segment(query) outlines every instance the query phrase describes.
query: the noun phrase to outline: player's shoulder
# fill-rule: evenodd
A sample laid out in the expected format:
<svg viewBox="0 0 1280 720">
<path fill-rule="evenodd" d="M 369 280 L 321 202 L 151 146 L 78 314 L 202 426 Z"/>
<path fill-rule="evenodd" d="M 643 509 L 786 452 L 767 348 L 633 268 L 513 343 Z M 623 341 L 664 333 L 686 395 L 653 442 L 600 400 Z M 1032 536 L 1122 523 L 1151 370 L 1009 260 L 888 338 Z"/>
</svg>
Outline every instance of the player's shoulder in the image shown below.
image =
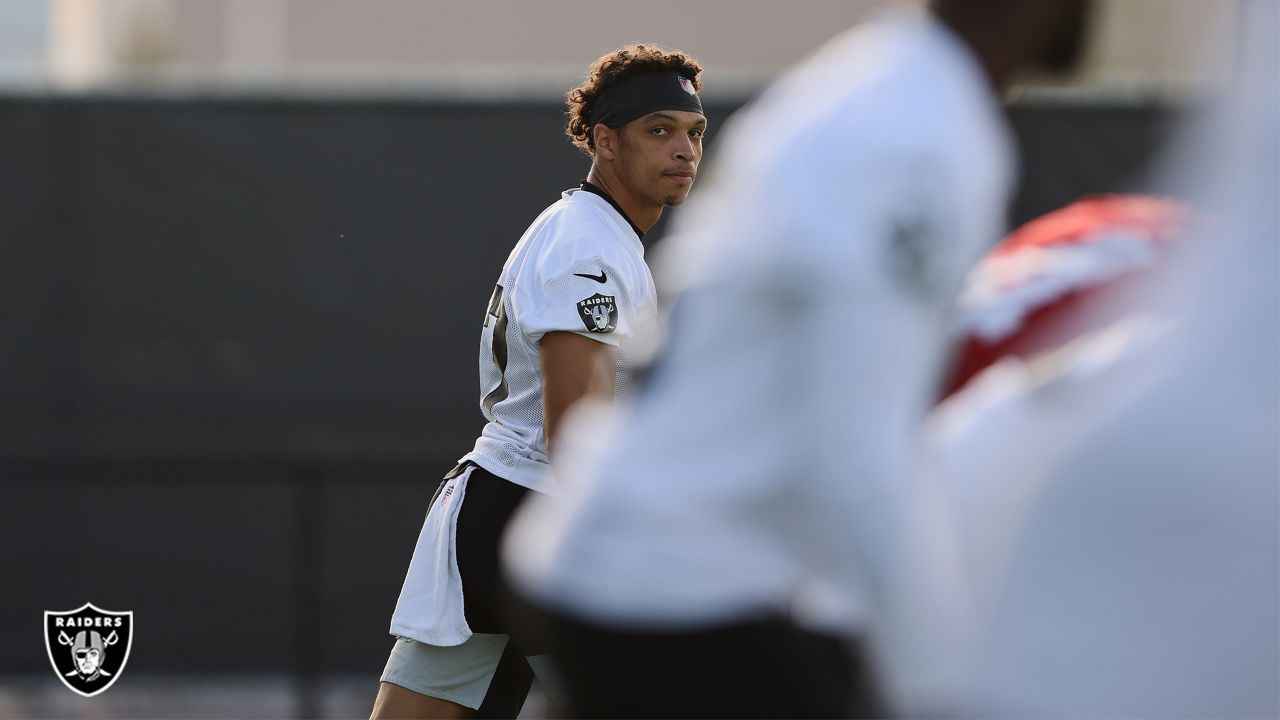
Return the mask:
<svg viewBox="0 0 1280 720">
<path fill-rule="evenodd" d="M 562 198 L 547 209 L 540 219 L 540 226 L 535 234 L 533 251 L 539 256 L 551 260 L 562 259 L 571 261 L 585 256 L 599 256 L 617 260 L 642 258 L 643 247 L 635 233 L 621 216 L 602 198 L 581 190 L 567 191 Z"/>
<path fill-rule="evenodd" d="M 879 46 L 882 58 L 878 72 L 871 72 L 865 82 L 850 84 L 844 95 L 840 115 L 854 115 L 860 121 L 841 135 L 850 142 L 863 142 L 859 136 L 872 135 L 881 143 L 897 148 L 904 146 L 935 154 L 948 155 L 960 152 L 1001 124 L 998 98 L 991 89 L 973 52 L 939 21 L 926 15 L 887 23 L 883 31 L 885 38 Z"/>
<path fill-rule="evenodd" d="M 635 233 L 621 216 L 611 217 L 617 213 L 605 200 L 584 191 L 569 191 L 543 213 L 522 242 L 526 244 L 522 257 L 513 269 L 514 283 L 530 291 L 566 277 L 575 276 L 598 281 L 602 278 L 620 283 L 625 287 L 643 287 L 649 283 L 647 266 L 643 257 L 643 247 Z"/>
<path fill-rule="evenodd" d="M 817 83 L 810 86 L 810 95 L 824 92 L 832 97 L 831 106 L 817 121 L 828 125 L 831 139 L 865 145 L 868 134 L 880 144 L 900 145 L 947 150 L 956 138 L 968 138 L 971 145 L 974 133 L 1000 121 L 999 99 L 992 90 L 973 51 L 949 28 L 925 11 L 895 10 L 833 39 L 827 52 L 814 57 L 820 67 L 810 67 L 809 74 Z"/>
<path fill-rule="evenodd" d="M 805 185 L 807 194 L 826 181 L 865 178 L 874 185 L 881 174 L 895 172 L 904 166 L 904 158 L 920 160 L 919 164 L 963 167 L 969 164 L 999 164 L 1006 156 L 998 99 L 986 85 L 973 54 L 939 22 L 923 13 L 897 12 L 860 25 L 837 36 L 771 88 L 730 127 L 736 150 L 765 168 L 765 175 L 800 171 L 816 181 Z"/>
<path fill-rule="evenodd" d="M 560 237 L 569 236 L 584 236 L 603 240 L 607 238 L 624 237 L 628 234 L 634 234 L 620 217 L 613 217 L 618 213 L 602 198 L 584 190 L 572 189 L 564 192 L 560 199 L 547 208 L 542 217 L 545 235 Z"/>
</svg>

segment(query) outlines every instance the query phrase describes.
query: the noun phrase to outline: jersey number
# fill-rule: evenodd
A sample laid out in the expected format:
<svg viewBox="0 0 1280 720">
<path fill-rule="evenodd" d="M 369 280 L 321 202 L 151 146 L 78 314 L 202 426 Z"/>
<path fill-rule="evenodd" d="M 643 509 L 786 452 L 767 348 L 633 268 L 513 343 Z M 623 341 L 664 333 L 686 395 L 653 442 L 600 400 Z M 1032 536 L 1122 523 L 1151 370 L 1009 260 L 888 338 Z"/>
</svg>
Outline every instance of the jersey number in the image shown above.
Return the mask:
<svg viewBox="0 0 1280 720">
<path fill-rule="evenodd" d="M 483 327 L 488 327 L 492 317 L 494 324 L 491 337 L 491 351 L 494 364 L 500 375 L 500 383 L 482 399 L 482 405 L 486 413 L 491 416 L 493 406 L 508 397 L 509 391 L 505 375 L 508 352 L 506 341 L 507 320 L 503 298 L 503 287 L 496 285 L 487 307 Z"/>
</svg>

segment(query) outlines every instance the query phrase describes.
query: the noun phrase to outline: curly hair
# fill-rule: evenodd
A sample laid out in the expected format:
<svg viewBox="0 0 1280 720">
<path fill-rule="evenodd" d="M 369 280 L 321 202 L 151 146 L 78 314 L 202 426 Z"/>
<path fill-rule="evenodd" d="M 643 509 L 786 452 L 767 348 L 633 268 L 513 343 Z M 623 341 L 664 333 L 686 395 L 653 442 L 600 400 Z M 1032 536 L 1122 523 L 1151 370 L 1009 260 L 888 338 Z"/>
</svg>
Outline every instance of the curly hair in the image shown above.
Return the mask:
<svg viewBox="0 0 1280 720">
<path fill-rule="evenodd" d="M 594 140 L 588 120 L 597 99 L 602 91 L 625 78 L 638 73 L 655 72 L 677 72 L 690 80 L 696 91 L 701 91 L 700 75 L 703 69 L 697 60 L 679 51 L 671 51 L 652 45 L 634 44 L 620 48 L 601 57 L 591 64 L 586 81 L 566 93 L 568 120 L 566 133 L 572 143 L 589 156 L 594 157 Z"/>
</svg>

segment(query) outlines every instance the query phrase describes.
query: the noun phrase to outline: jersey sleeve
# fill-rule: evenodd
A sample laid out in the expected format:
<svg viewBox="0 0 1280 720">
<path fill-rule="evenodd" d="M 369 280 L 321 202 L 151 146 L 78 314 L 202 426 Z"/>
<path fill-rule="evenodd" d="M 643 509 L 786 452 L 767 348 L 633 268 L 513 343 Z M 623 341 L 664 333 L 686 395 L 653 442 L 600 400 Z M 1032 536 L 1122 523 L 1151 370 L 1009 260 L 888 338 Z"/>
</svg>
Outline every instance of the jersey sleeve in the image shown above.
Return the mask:
<svg viewBox="0 0 1280 720">
<path fill-rule="evenodd" d="M 533 254 L 516 277 L 516 289 L 512 302 L 515 319 L 526 336 L 535 344 L 548 332 L 570 332 L 616 347 L 625 339 L 635 334 L 644 313 L 646 278 L 640 277 L 643 259 L 628 257 L 626 248 L 611 247 L 619 244 L 615 238 L 553 238 L 540 251 Z"/>
</svg>

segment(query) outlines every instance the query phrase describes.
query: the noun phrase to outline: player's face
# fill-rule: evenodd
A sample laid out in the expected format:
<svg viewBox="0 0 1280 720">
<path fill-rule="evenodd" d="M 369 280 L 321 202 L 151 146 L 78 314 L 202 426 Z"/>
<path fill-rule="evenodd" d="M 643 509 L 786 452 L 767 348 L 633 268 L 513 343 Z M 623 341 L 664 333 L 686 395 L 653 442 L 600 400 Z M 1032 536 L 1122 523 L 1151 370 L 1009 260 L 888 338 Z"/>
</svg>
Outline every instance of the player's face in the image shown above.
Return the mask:
<svg viewBox="0 0 1280 720">
<path fill-rule="evenodd" d="M 674 206 L 685 202 L 694 180 L 703 153 L 702 142 L 707 123 L 705 116 L 695 112 L 665 110 L 647 115 L 630 122 L 621 129 L 617 162 L 620 178 L 632 193 L 662 206 Z"/>
</svg>

